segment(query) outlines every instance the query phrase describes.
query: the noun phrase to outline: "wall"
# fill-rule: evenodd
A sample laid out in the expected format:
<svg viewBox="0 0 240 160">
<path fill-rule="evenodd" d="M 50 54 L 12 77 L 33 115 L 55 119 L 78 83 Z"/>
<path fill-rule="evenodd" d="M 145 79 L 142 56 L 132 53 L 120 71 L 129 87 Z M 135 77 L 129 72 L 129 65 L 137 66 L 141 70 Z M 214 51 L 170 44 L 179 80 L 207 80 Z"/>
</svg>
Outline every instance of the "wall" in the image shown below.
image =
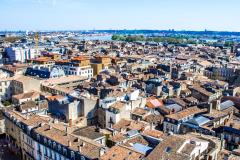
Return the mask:
<svg viewBox="0 0 240 160">
<path fill-rule="evenodd" d="M 12 94 L 11 85 L 11 80 L 2 80 L 4 81 L 0 81 L 0 100 L 7 100 L 11 99 Z"/>
<path fill-rule="evenodd" d="M 121 120 L 120 114 L 115 114 L 112 112 L 108 112 L 110 111 L 106 110 L 106 119 L 105 124 L 106 122 L 106 128 L 111 128 L 110 123 L 109 122 L 111 118 L 114 125 L 115 124 Z"/>
<path fill-rule="evenodd" d="M 50 101 L 48 105 L 49 107 L 49 112 L 54 114 L 57 115 L 66 116 L 63 118 L 65 118 L 67 122 L 71 119 L 74 121 L 75 120 L 78 118 L 80 113 L 79 113 L 80 101 L 76 101 L 69 103 L 63 103 L 63 104 L 60 102 L 56 100 L 54 101 Z"/>
<path fill-rule="evenodd" d="M 8 145 L 10 149 L 11 150 L 17 155 L 21 156 L 21 129 L 11 121 L 7 118 L 5 118 L 5 124 L 6 128 L 5 129 L 7 137 L 8 143 Z M 20 151 L 16 152 L 15 151 L 16 149 Z"/>
</svg>

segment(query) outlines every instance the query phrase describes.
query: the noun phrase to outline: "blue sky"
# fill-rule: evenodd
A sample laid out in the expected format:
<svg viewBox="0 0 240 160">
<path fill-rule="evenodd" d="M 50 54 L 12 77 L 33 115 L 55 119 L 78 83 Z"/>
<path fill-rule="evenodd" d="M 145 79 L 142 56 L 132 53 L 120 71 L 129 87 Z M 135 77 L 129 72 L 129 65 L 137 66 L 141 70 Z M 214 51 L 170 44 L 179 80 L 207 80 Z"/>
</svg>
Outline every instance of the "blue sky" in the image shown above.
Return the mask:
<svg viewBox="0 0 240 160">
<path fill-rule="evenodd" d="M 70 29 L 74 30 L 81 29 L 159 29 L 192 30 L 202 30 L 206 29 L 211 30 L 240 31 L 240 0 L 0 0 L 0 30 L 53 30 Z"/>
</svg>

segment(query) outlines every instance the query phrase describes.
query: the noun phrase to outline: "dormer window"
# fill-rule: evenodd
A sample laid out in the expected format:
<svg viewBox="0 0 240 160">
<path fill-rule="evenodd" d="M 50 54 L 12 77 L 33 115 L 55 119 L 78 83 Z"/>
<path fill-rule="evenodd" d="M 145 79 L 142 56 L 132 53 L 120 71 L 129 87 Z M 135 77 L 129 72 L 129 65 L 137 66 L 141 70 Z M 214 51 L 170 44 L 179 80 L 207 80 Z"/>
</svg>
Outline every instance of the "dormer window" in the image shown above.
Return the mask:
<svg viewBox="0 0 240 160">
<path fill-rule="evenodd" d="M 48 140 L 48 145 L 51 146 L 52 145 L 51 140 Z"/>
<path fill-rule="evenodd" d="M 75 160 L 75 155 L 73 151 L 71 151 L 71 159 L 74 160 Z"/>
<path fill-rule="evenodd" d="M 61 145 L 58 145 L 58 151 L 61 151 Z"/>
<path fill-rule="evenodd" d="M 44 144 L 47 144 L 47 140 L 48 139 L 44 138 Z"/>
<path fill-rule="evenodd" d="M 85 157 L 83 156 L 81 156 L 81 160 L 85 160 Z"/>
<path fill-rule="evenodd" d="M 63 150 L 63 154 L 66 155 L 67 155 L 67 149 L 65 147 Z"/>
<path fill-rule="evenodd" d="M 53 142 L 53 148 L 56 148 L 56 142 Z"/>
</svg>

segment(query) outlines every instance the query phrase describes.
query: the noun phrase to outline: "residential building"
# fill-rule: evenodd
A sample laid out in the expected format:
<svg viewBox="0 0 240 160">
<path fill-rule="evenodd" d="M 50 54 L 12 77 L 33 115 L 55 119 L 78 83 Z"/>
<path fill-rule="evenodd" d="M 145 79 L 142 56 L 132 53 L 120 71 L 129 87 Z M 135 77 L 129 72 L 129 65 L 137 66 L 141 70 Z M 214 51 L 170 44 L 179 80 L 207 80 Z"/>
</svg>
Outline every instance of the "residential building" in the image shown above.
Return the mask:
<svg viewBox="0 0 240 160">
<path fill-rule="evenodd" d="M 38 91 L 40 91 L 40 80 L 36 79 L 26 76 L 20 76 L 18 77 L 12 81 L 12 91 L 13 95 L 29 92 L 33 90 Z"/>
<path fill-rule="evenodd" d="M 187 121 L 191 119 L 196 115 L 205 111 L 203 110 L 202 110 L 195 106 L 196 107 L 191 107 L 176 113 L 165 116 L 163 126 L 164 133 L 165 132 L 180 133 L 180 127 L 182 123 Z"/>
<path fill-rule="evenodd" d="M 89 59 L 85 57 L 75 57 L 70 60 L 60 60 L 55 62 L 55 65 L 60 68 L 63 69 L 66 75 L 76 75 L 83 76 L 89 78 L 93 77 L 93 69 L 91 67 L 90 63 L 90 59 Z"/>
<path fill-rule="evenodd" d="M 37 49 L 32 47 L 28 48 L 30 47 L 8 47 L 10 48 L 6 48 L 7 55 L 8 55 L 11 62 L 17 61 L 22 62 L 26 62 L 27 59 L 31 59 L 36 57 L 40 55 L 40 54 L 39 50 L 35 50 Z"/>
</svg>

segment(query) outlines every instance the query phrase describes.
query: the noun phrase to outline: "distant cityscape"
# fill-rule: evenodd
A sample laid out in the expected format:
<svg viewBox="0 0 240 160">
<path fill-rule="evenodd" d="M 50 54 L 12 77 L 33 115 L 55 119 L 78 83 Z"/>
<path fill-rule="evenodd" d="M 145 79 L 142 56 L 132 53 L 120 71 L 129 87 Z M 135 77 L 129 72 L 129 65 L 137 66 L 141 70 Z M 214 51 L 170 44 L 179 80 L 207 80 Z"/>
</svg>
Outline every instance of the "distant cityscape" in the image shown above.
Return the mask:
<svg viewBox="0 0 240 160">
<path fill-rule="evenodd" d="M 235 160 L 240 159 L 240 54 L 240 32 L 196 31 L 178 31 L 172 30 L 101 30 L 77 31 L 0 31 L 0 105 L 1 109 L 0 128 L 0 159 L 23 160 L 109 160 L 113 159 L 120 160 Z"/>
</svg>

